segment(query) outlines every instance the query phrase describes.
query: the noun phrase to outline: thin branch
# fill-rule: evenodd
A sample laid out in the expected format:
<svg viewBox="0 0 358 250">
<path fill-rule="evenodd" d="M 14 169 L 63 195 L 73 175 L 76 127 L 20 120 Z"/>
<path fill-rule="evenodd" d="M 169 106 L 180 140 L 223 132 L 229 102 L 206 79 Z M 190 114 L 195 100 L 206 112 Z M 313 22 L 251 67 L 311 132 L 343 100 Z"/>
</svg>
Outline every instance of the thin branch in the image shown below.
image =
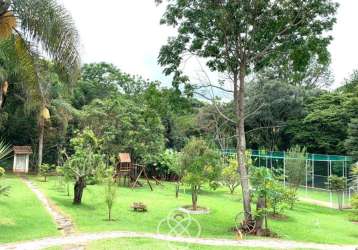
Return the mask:
<svg viewBox="0 0 358 250">
<path fill-rule="evenodd" d="M 216 104 L 217 103 L 213 100 L 215 99 L 212 99 L 199 92 L 195 92 L 194 90 L 194 94 L 196 94 L 204 98 L 205 99 L 210 101 L 214 103 L 213 104 L 217 111 L 224 119 L 233 123 L 236 124 L 236 122 L 228 117 L 224 114 L 222 112 Z"/>
</svg>

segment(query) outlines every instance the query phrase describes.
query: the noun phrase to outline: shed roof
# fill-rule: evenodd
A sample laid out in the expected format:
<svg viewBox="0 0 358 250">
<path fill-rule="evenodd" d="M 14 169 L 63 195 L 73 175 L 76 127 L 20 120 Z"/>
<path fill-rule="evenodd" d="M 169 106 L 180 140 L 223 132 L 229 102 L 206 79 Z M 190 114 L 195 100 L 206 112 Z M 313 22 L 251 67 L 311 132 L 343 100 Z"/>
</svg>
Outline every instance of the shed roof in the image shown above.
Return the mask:
<svg viewBox="0 0 358 250">
<path fill-rule="evenodd" d="M 123 163 L 131 163 L 131 161 L 130 154 L 128 153 L 119 153 L 118 157 L 120 162 Z"/>
<path fill-rule="evenodd" d="M 13 149 L 14 153 L 17 154 L 32 154 L 32 151 L 31 146 L 14 146 Z"/>
</svg>

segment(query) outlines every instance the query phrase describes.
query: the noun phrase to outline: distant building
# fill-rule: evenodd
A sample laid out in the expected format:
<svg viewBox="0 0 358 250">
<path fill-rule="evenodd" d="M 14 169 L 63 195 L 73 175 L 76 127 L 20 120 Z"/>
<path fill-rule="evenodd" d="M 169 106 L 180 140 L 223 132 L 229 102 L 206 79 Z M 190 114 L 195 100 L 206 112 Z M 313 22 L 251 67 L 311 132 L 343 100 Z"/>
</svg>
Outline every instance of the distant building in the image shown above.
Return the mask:
<svg viewBox="0 0 358 250">
<path fill-rule="evenodd" d="M 13 147 L 14 155 L 13 172 L 18 173 L 28 173 L 29 165 L 29 155 L 33 154 L 32 153 L 32 150 L 30 146 L 15 146 Z"/>
</svg>

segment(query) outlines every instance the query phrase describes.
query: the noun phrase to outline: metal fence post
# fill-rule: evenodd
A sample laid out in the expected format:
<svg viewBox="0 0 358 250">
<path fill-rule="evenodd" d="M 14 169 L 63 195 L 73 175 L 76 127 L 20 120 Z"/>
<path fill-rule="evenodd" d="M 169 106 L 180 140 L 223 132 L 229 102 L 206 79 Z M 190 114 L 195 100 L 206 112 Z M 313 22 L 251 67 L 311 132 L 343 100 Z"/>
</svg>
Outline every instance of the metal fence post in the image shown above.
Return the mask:
<svg viewBox="0 0 358 250">
<path fill-rule="evenodd" d="M 314 158 L 314 154 L 312 154 L 312 175 L 311 173 L 312 177 L 312 183 L 311 184 L 313 189 L 314 187 L 314 161 L 315 163 Z"/>
<path fill-rule="evenodd" d="M 285 151 L 283 152 L 284 156 L 284 161 L 283 168 L 284 166 L 283 173 L 284 177 L 283 182 L 284 180 L 284 186 L 286 186 L 286 156 Z"/>
</svg>

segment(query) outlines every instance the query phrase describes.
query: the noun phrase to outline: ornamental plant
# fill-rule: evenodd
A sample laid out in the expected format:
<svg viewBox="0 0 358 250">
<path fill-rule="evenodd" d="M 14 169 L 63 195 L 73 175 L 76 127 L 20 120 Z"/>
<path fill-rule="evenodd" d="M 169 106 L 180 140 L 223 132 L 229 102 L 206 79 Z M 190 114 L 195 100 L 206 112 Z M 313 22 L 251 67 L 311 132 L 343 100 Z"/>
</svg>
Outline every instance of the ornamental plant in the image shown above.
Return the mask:
<svg viewBox="0 0 358 250">
<path fill-rule="evenodd" d="M 180 165 L 183 170 L 183 181 L 187 184 L 191 186 L 192 196 L 192 209 L 197 210 L 198 193 L 200 188 L 204 183 L 208 183 L 214 181 L 218 179 L 220 175 L 220 157 L 219 153 L 215 150 L 209 147 L 206 141 L 196 138 L 192 138 L 194 139 L 190 139 L 183 149 L 181 153 L 180 160 Z"/>
</svg>

